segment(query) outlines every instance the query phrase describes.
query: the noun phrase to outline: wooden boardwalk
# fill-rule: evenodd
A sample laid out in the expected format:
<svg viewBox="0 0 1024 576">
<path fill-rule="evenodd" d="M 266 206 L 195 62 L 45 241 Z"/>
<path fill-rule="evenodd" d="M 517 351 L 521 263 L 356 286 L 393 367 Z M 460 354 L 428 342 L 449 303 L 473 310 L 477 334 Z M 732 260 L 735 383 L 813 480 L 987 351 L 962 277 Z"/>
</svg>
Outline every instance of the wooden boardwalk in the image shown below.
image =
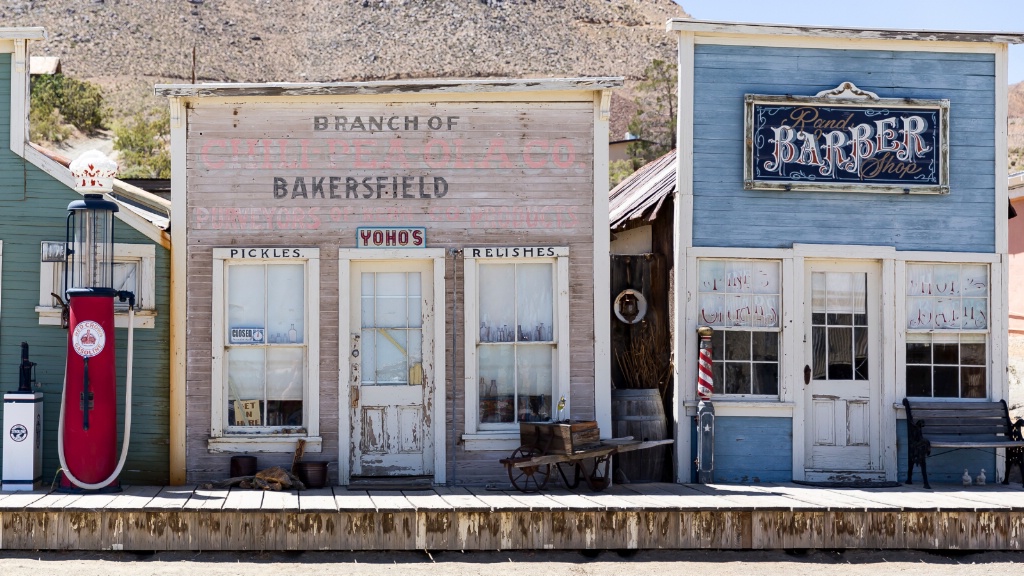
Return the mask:
<svg viewBox="0 0 1024 576">
<path fill-rule="evenodd" d="M 476 488 L 439 488 L 423 491 L 349 491 L 342 487 L 296 492 L 265 492 L 246 490 L 204 490 L 191 487 L 135 486 L 115 495 L 73 495 L 0 492 L 0 549 L 107 550 L 452 550 L 563 549 L 846 549 L 851 548 L 1024 550 L 1024 492 L 1020 484 L 964 487 L 938 484 L 931 492 L 915 485 L 892 488 L 830 489 L 790 484 L 726 485 L 639 484 L 614 486 L 603 492 L 553 490 L 532 494 Z"/>
</svg>

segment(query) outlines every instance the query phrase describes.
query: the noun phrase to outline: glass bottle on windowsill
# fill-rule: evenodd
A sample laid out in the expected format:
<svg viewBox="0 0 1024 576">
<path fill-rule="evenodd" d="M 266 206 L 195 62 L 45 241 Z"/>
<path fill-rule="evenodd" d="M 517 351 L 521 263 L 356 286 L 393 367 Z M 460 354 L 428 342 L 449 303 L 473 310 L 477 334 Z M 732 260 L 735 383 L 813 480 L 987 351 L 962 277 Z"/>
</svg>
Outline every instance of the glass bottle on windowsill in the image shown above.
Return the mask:
<svg viewBox="0 0 1024 576">
<path fill-rule="evenodd" d="M 297 332 L 294 325 L 292 323 L 288 332 L 288 341 L 291 343 L 295 343 L 297 340 Z"/>
</svg>

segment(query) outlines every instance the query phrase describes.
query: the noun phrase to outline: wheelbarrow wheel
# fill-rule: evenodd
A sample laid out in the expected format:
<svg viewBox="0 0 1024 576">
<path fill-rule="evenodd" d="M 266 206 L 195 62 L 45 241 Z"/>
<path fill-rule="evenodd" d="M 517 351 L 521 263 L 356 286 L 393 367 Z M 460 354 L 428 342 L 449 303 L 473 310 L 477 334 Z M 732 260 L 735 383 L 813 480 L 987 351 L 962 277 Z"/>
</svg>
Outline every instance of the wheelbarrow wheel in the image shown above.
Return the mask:
<svg viewBox="0 0 1024 576">
<path fill-rule="evenodd" d="M 539 491 L 545 487 L 549 479 L 551 468 L 550 464 L 545 464 L 517 467 L 510 463 L 506 465 L 509 477 L 513 486 L 518 490 L 525 493 L 535 492 Z M 521 446 L 512 453 L 510 460 L 534 458 L 543 455 L 542 451 L 535 447 L 529 446 Z"/>
</svg>

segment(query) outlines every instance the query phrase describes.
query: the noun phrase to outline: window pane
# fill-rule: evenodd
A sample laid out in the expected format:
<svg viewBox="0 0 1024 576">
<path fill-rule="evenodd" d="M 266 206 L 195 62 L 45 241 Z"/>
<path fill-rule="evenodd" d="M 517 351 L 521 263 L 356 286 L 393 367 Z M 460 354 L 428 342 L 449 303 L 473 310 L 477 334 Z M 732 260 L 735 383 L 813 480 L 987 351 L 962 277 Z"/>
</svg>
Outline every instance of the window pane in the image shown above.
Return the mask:
<svg viewBox="0 0 1024 576">
<path fill-rule="evenodd" d="M 375 285 L 374 320 L 376 327 L 403 328 L 410 326 L 408 279 L 408 273 L 376 273 Z"/>
<path fill-rule="evenodd" d="M 959 377 L 959 369 L 954 366 L 936 366 L 933 368 L 934 390 L 935 397 L 959 397 L 959 387 L 958 383 Z"/>
<path fill-rule="evenodd" d="M 515 389 L 514 384 L 514 367 L 515 361 L 513 345 L 499 345 L 497 346 L 482 346 L 478 348 L 478 372 L 480 376 L 480 412 L 481 422 L 487 423 L 502 422 L 512 423 L 515 417 L 514 408 Z"/>
<path fill-rule="evenodd" d="M 725 394 L 749 394 L 751 387 L 751 365 L 748 363 L 727 362 L 725 365 Z"/>
<path fill-rule="evenodd" d="M 481 329 L 481 342 L 505 342 L 512 341 L 514 336 L 515 316 L 515 308 L 512 304 L 515 300 L 515 266 L 511 264 L 489 264 L 479 266 L 479 298 Z"/>
<path fill-rule="evenodd" d="M 961 379 L 962 388 L 961 393 L 963 398 L 986 398 L 986 371 L 985 367 L 961 367 Z"/>
<path fill-rule="evenodd" d="M 699 266 L 699 292 L 726 292 L 726 287 L 725 277 L 726 263 L 720 260 L 701 260 Z"/>
<path fill-rule="evenodd" d="M 715 330 L 712 335 L 711 339 L 712 349 L 712 361 L 719 361 L 723 359 L 724 343 L 724 331 L 719 330 Z"/>
<path fill-rule="evenodd" d="M 828 380 L 848 380 L 853 378 L 852 337 L 852 328 L 827 328 L 828 342 Z"/>
<path fill-rule="evenodd" d="M 963 335 L 960 349 L 961 363 L 965 365 L 977 365 L 982 366 L 986 365 L 986 347 L 984 335 Z M 975 336 L 980 337 L 980 341 L 974 341 L 968 340 L 969 336 Z"/>
<path fill-rule="evenodd" d="M 773 395 L 778 395 L 778 364 L 774 363 L 753 363 L 753 370 L 752 394 Z"/>
<path fill-rule="evenodd" d="M 964 329 L 988 329 L 987 313 L 987 299 L 983 298 L 971 298 L 963 300 L 963 314 L 962 325 Z"/>
<path fill-rule="evenodd" d="M 752 359 L 756 361 L 769 361 L 778 362 L 778 333 L 774 332 L 752 332 Z"/>
<path fill-rule="evenodd" d="M 781 291 L 781 285 L 780 278 L 781 272 L 779 262 L 754 261 L 753 265 L 752 278 L 752 292 L 759 294 L 779 294 Z"/>
<path fill-rule="evenodd" d="M 304 385 L 304 349 L 295 347 L 272 347 L 267 350 L 267 399 L 272 400 L 302 400 Z"/>
<path fill-rule="evenodd" d="M 988 295 L 988 266 L 984 265 L 961 265 L 961 295 L 965 297 L 984 297 Z"/>
<path fill-rule="evenodd" d="M 753 265 L 752 261 L 734 260 L 726 261 L 726 288 L 729 293 L 750 293 L 752 290 L 751 281 L 751 277 Z"/>
<path fill-rule="evenodd" d="M 931 386 L 931 368 L 928 366 L 907 366 L 906 371 L 906 381 L 907 395 L 911 397 L 932 397 Z"/>
<path fill-rule="evenodd" d="M 236 347 L 228 349 L 227 354 L 228 378 L 228 397 L 232 400 L 264 399 L 265 378 L 264 371 L 265 349 L 257 347 Z"/>
<path fill-rule="evenodd" d="M 959 360 L 958 347 L 958 343 L 946 343 L 936 342 L 934 345 L 934 364 L 957 364 Z"/>
<path fill-rule="evenodd" d="M 931 346 L 930 342 L 907 342 L 906 363 L 919 364 L 931 364 Z"/>
<path fill-rule="evenodd" d="M 277 342 L 301 343 L 304 339 L 304 304 L 305 300 L 304 279 L 304 266 L 300 264 L 275 265 L 265 267 L 268 276 L 267 289 L 267 300 L 268 318 L 267 333 L 278 335 Z"/>
<path fill-rule="evenodd" d="M 553 297 L 552 284 L 554 267 L 550 264 L 521 264 L 516 267 L 517 278 L 516 301 L 518 312 L 517 339 L 521 341 L 538 341 L 537 335 L 545 332 L 552 326 L 553 310 Z M 541 338 L 546 341 L 550 338 Z"/>
<path fill-rule="evenodd" d="M 377 384 L 403 385 L 408 384 L 408 376 L 407 335 L 407 331 L 383 328 L 377 328 L 375 341 L 376 357 L 376 380 Z"/>
<path fill-rule="evenodd" d="M 827 378 L 826 367 L 827 363 L 826 342 L 826 328 L 816 326 L 812 328 L 813 379 L 818 380 Z"/>
<path fill-rule="evenodd" d="M 272 347 L 267 350 L 267 415 L 266 426 L 302 426 L 302 402 L 304 386 L 304 349 L 295 347 L 277 348 Z"/>
<path fill-rule="evenodd" d="M 747 331 L 726 331 L 725 336 L 725 360 L 750 360 L 751 356 L 751 333 Z"/>
<path fill-rule="evenodd" d="M 266 328 L 264 304 L 265 298 L 265 282 L 264 277 L 265 265 L 228 265 L 228 328 L 243 328 L 247 327 Z"/>
<path fill-rule="evenodd" d="M 136 297 L 136 307 L 141 308 L 143 304 L 141 301 L 141 294 L 137 288 L 137 284 L 139 263 L 134 261 L 132 262 L 113 262 L 113 286 L 115 290 L 121 290 L 133 292 Z M 122 302 L 118 299 L 114 299 L 114 307 L 119 310 L 126 310 L 128 306 L 128 301 Z"/>
<path fill-rule="evenodd" d="M 518 346 L 517 351 L 518 391 L 518 407 L 517 412 L 520 421 L 547 421 L 551 419 L 553 378 L 553 346 Z"/>
<path fill-rule="evenodd" d="M 711 294 L 701 293 L 699 297 L 699 324 L 706 325 L 712 327 L 719 327 L 725 325 L 725 296 L 721 294 Z"/>
<path fill-rule="evenodd" d="M 854 378 L 858 380 L 864 380 L 868 379 L 868 329 L 865 327 L 858 327 L 854 329 Z"/>
</svg>

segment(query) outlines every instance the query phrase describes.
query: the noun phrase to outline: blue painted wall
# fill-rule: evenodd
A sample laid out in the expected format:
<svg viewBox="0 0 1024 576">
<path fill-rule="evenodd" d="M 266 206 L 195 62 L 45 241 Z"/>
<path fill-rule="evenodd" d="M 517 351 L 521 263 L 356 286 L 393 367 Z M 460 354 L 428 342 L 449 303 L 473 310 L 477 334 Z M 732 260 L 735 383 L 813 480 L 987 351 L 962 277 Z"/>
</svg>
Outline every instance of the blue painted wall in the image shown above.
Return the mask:
<svg viewBox="0 0 1024 576">
<path fill-rule="evenodd" d="M 695 49 L 694 158 L 694 246 L 789 248 L 793 243 L 875 245 L 891 245 L 900 250 L 918 250 L 994 252 L 995 223 L 994 124 L 995 65 L 993 54 L 974 54 L 697 45 Z M 950 103 L 950 192 L 949 196 L 826 192 L 743 191 L 744 94 L 810 95 L 835 87 L 847 80 L 884 98 L 948 99 Z"/>
<path fill-rule="evenodd" d="M 39 299 L 40 242 L 65 239 L 66 205 L 81 196 L 9 150 L 10 110 L 10 54 L 0 54 L 0 236 L 3 245 L 0 293 L 0 392 L 15 391 L 18 386 L 21 341 L 29 342 L 31 360 L 37 363 L 36 373 L 44 398 L 44 480 L 49 483 L 59 467 L 56 444 L 58 419 L 66 353 L 67 331 L 57 326 L 41 326 L 35 309 Z M 133 420 L 128 457 L 120 479 L 127 484 L 164 484 L 168 483 L 169 417 L 169 252 L 158 245 L 156 249 L 156 326 L 152 329 L 136 329 L 133 387 Z M 119 409 L 118 429 L 122 430 L 124 413 L 124 387 L 127 329 L 116 329 Z M 115 237 L 119 243 L 152 244 L 151 240 L 122 222 L 115 220 Z"/>
<path fill-rule="evenodd" d="M 987 483 L 997 483 L 995 471 L 996 459 L 994 449 L 954 449 L 935 448 L 927 459 L 928 477 L 930 483 L 945 483 L 960 484 L 965 467 L 969 472 L 972 478 L 976 477 L 982 468 L 986 471 Z M 906 482 L 908 464 L 908 447 L 906 419 L 897 420 L 898 481 Z M 922 475 L 919 467 L 915 466 L 913 480 L 915 485 L 922 486 Z"/>
<path fill-rule="evenodd" d="M 788 418 L 746 417 L 715 417 L 714 482 L 727 483 L 788 482 L 793 480 L 792 465 L 792 420 Z M 691 426 L 692 463 L 696 460 L 696 430 Z M 695 466 L 691 466 L 692 478 L 696 478 Z"/>
</svg>

